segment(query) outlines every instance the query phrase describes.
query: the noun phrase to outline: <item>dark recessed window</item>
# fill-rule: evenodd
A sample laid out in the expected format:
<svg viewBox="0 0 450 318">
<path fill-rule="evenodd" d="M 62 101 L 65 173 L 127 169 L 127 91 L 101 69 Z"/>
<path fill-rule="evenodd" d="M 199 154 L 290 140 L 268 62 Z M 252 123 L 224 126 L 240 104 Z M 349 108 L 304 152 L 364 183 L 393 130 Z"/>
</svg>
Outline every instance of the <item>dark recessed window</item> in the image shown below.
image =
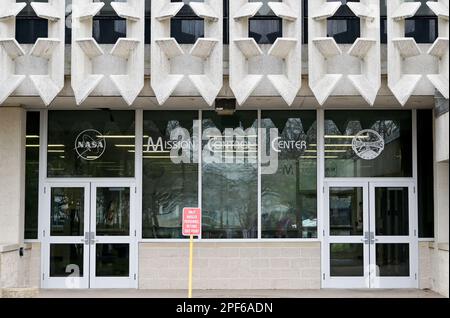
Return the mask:
<svg viewBox="0 0 450 318">
<path fill-rule="evenodd" d="M 114 0 L 102 0 L 105 4 L 101 10 L 99 14 L 94 17 L 93 26 L 93 36 L 99 44 L 112 44 L 116 43 L 118 39 L 122 37 L 126 37 L 126 20 L 118 16 L 111 6 L 111 2 L 114 2 Z"/>
<path fill-rule="evenodd" d="M 25 224 L 24 239 L 38 239 L 38 215 L 39 185 L 39 160 L 40 138 L 40 112 L 27 112 L 26 125 L 26 161 L 25 180 L 26 178 L 25 187 Z"/>
<path fill-rule="evenodd" d="M 360 19 L 356 17 L 349 7 L 344 4 L 348 2 L 358 2 L 360 1 L 355 1 L 345 1 L 332 18 L 328 18 L 327 25 L 327 36 L 335 39 L 337 43 L 344 44 L 349 44 L 354 43 L 356 39 L 360 37 Z M 342 2 L 340 0 L 327 1 L 330 2 L 337 1 Z"/>
<path fill-rule="evenodd" d="M 434 43 L 434 42 L 438 36 L 438 19 L 431 10 L 426 4 L 427 0 L 417 0 L 417 2 L 422 2 L 421 6 L 414 17 L 405 20 L 405 37 L 410 37 L 414 38 L 417 43 Z M 387 43 L 387 9 L 386 0 L 382 0 L 380 3 L 381 21 L 381 43 Z"/>
<path fill-rule="evenodd" d="M 249 19 L 249 36 L 255 39 L 258 44 L 273 44 L 276 40 L 278 38 L 283 36 L 282 31 L 282 19 L 281 19 L 275 15 L 268 5 L 269 0 L 264 0 L 262 8 L 258 12 L 255 16 Z M 260 1 L 249 1 L 252 2 L 262 2 Z M 276 2 L 282 2 L 280 1 L 273 1 Z"/>
<path fill-rule="evenodd" d="M 38 38 L 44 38 L 48 37 L 48 20 L 44 19 L 38 17 L 30 5 L 30 2 L 47 2 L 47 0 L 18 0 L 17 3 L 24 2 L 28 5 L 17 15 L 16 20 L 16 40 L 21 44 L 34 44 Z"/>
<path fill-rule="evenodd" d="M 419 230 L 419 237 L 424 238 L 434 238 L 434 179 L 433 156 L 434 151 L 433 142 L 433 114 L 432 110 L 417 110 L 417 159 L 418 163 L 417 167 L 418 171 L 418 208 Z"/>
<path fill-rule="evenodd" d="M 179 44 L 194 44 L 198 38 L 204 38 L 204 20 L 196 15 L 192 9 L 188 4 L 185 4 L 179 12 L 171 21 L 171 37 L 175 38 Z M 183 0 L 172 0 L 172 2 L 183 2 Z"/>
</svg>

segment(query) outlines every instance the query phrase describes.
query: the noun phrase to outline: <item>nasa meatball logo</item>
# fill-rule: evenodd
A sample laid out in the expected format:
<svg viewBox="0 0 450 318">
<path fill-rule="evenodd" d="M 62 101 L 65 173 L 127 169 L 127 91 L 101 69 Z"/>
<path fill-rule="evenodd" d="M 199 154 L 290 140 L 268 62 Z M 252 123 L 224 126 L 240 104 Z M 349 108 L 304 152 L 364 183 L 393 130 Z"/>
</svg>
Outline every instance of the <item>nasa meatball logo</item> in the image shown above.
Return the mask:
<svg viewBox="0 0 450 318">
<path fill-rule="evenodd" d="M 352 143 L 352 147 L 357 156 L 365 160 L 373 160 L 380 156 L 383 151 L 384 151 L 385 145 L 384 139 L 382 137 L 379 133 L 373 130 L 367 129 L 369 130 L 363 130 L 356 135 L 353 139 Z"/>
<path fill-rule="evenodd" d="M 93 161 L 99 159 L 104 153 L 106 149 L 106 141 L 102 134 L 96 130 L 92 129 L 88 129 L 80 133 L 77 137 L 75 141 L 75 150 L 80 158 L 84 159 L 82 160 Z"/>
</svg>

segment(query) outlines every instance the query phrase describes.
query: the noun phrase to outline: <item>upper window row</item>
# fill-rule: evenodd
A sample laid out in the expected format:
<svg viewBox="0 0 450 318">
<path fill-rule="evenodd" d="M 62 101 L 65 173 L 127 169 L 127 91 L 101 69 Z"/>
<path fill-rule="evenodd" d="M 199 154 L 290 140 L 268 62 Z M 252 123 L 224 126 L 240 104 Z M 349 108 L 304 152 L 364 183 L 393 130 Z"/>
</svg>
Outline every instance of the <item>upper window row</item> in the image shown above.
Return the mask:
<svg viewBox="0 0 450 318">
<path fill-rule="evenodd" d="M 104 0 L 105 5 L 98 15 L 94 17 L 93 30 L 93 36 L 101 44 L 111 44 L 116 42 L 118 38 L 126 36 L 126 21 L 116 15 L 110 4 L 113 0 Z M 282 20 L 276 16 L 267 4 L 270 0 L 263 0 L 264 4 L 256 16 L 249 20 L 249 37 L 253 37 L 259 44 L 273 44 L 277 38 L 282 36 Z M 406 20 L 405 29 L 405 37 L 414 37 L 417 43 L 433 43 L 438 35 L 438 27 L 437 18 L 425 4 L 426 0 L 420 0 L 422 5 L 415 17 Z M 199 38 L 204 37 L 204 20 L 195 15 L 190 6 L 186 5 L 171 22 L 171 36 L 177 39 L 179 43 L 185 44 L 194 43 Z M 360 21 L 347 6 L 342 6 L 333 17 L 328 19 L 328 37 L 334 37 L 338 43 L 353 43 L 360 35 Z M 34 43 L 38 37 L 48 37 L 47 20 L 37 17 L 31 6 L 27 6 L 19 15 L 16 21 L 16 38 L 19 43 Z M 381 0 L 381 18 L 380 27 L 382 44 L 387 42 L 387 25 L 386 0 Z M 145 38 L 148 45 L 151 39 L 150 25 L 151 13 L 151 0 L 145 0 L 146 5 Z M 229 0 L 224 0 L 224 44 L 229 43 Z M 71 43 L 71 6 L 72 0 L 66 0 L 66 14 L 67 18 L 66 27 L 66 43 Z M 303 0 L 303 7 L 304 17 L 303 22 L 304 30 L 303 42 L 308 43 L 308 0 Z M 342 0 L 343 3 L 350 2 L 358 2 L 353 0 Z M 17 0 L 17 2 L 32 2 L 29 0 Z M 36 2 L 47 2 L 47 0 L 32 0 Z M 172 0 L 172 2 L 189 2 L 181 0 Z M 340 0 L 328 0 L 331 1 L 342 1 Z M 258 0 L 250 0 L 254 2 Z"/>
</svg>

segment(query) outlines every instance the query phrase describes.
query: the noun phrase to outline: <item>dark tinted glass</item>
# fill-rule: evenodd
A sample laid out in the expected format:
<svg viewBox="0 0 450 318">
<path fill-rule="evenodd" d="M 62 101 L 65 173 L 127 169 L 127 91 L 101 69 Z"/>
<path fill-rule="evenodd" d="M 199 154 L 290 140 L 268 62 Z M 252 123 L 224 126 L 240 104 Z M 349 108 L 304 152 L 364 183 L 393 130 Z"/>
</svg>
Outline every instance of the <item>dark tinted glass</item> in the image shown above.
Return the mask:
<svg viewBox="0 0 450 318">
<path fill-rule="evenodd" d="M 203 112 L 203 146 L 202 169 L 203 228 L 202 237 L 220 239 L 257 238 L 257 204 L 257 173 L 258 169 L 257 160 L 257 113 L 253 111 L 240 111 L 231 116 L 221 116 L 214 112 Z"/>
<path fill-rule="evenodd" d="M 84 245 L 82 244 L 50 244 L 50 277 L 65 277 L 69 276 L 76 277 L 83 277 Z"/>
<path fill-rule="evenodd" d="M 144 238 L 183 238 L 181 230 L 181 219 L 183 207 L 198 207 L 198 159 L 194 160 L 198 153 L 198 136 L 194 138 L 194 133 L 199 134 L 198 112 L 190 111 L 177 112 L 173 111 L 169 112 L 144 111 L 143 168 L 143 227 L 142 232 Z M 183 155 L 187 155 L 186 160 L 181 161 L 175 160 Z"/>
<path fill-rule="evenodd" d="M 48 116 L 48 177 L 134 177 L 134 170 L 135 120 L 135 111 L 114 111 L 104 110 L 78 111 L 49 111 Z"/>
<path fill-rule="evenodd" d="M 409 244 L 376 244 L 376 254 L 377 276 L 384 277 L 410 277 L 409 252 Z"/>
<path fill-rule="evenodd" d="M 96 244 L 96 277 L 129 277 L 129 263 L 130 257 L 129 244 Z"/>
<path fill-rule="evenodd" d="M 363 188 L 331 188 L 329 192 L 329 216 L 330 236 L 359 236 L 363 235 L 364 219 L 364 205 Z"/>
<path fill-rule="evenodd" d="M 275 173 L 261 175 L 262 189 L 262 238 L 317 238 L 317 185 L 316 181 L 317 175 L 317 134 L 316 111 L 263 111 L 262 116 L 262 126 L 265 136 L 269 137 L 271 129 L 277 129 L 280 139 L 276 140 L 278 145 L 274 145 L 270 138 L 266 139 L 266 150 L 274 151 L 274 147 L 278 146 L 278 168 Z"/>
<path fill-rule="evenodd" d="M 27 6 L 17 15 L 16 20 L 16 40 L 21 44 L 34 44 L 38 38 L 44 37 L 48 37 L 48 20 L 38 17 L 30 5 L 31 2 L 47 2 L 47 0 L 17 0 L 16 3 L 27 3 Z"/>
<path fill-rule="evenodd" d="M 185 2 L 185 5 L 183 7 L 175 17 L 171 19 L 171 37 L 175 38 L 179 44 L 192 44 L 196 42 L 198 38 L 204 38 L 204 20 L 196 15 L 190 6 L 188 5 L 186 1 L 180 0 L 173 0 L 170 2 Z M 194 2 L 203 2 L 198 0 Z"/>
<path fill-rule="evenodd" d="M 433 114 L 432 110 L 417 110 L 417 154 L 418 186 L 418 211 L 419 237 L 426 238 L 434 238 L 434 172 L 433 155 L 434 151 L 433 142 Z"/>
<path fill-rule="evenodd" d="M 361 244 L 332 243 L 334 244 L 330 244 L 330 277 L 360 277 L 364 276 L 364 246 L 365 245 Z"/>
<path fill-rule="evenodd" d="M 409 236 L 409 188 L 392 188 L 375 188 L 375 201 L 376 235 L 379 236 Z"/>
<path fill-rule="evenodd" d="M 412 111 L 373 111 L 325 111 L 325 164 L 327 177 L 412 177 Z"/>
<path fill-rule="evenodd" d="M 51 195 L 50 228 L 51 236 L 83 236 L 85 231 L 84 228 L 84 219 L 86 211 L 85 210 L 85 205 L 84 188 L 51 188 Z"/>
<path fill-rule="evenodd" d="M 282 19 L 278 18 L 270 8 L 267 0 L 261 1 L 253 0 L 249 2 L 263 2 L 263 5 L 256 15 L 252 18 L 249 19 L 249 36 L 255 39 L 258 44 L 273 44 L 277 38 L 283 36 L 282 31 Z M 272 2 L 280 2 L 279 0 Z"/>
<path fill-rule="evenodd" d="M 26 161 L 25 184 L 25 239 L 38 239 L 38 211 L 39 189 L 39 153 L 40 145 L 39 147 L 40 139 L 40 112 L 27 112 L 26 131 Z"/>
<path fill-rule="evenodd" d="M 97 188 L 96 191 L 97 198 L 96 199 L 96 236 L 129 236 L 130 232 L 130 188 L 125 187 L 121 188 Z"/>
</svg>

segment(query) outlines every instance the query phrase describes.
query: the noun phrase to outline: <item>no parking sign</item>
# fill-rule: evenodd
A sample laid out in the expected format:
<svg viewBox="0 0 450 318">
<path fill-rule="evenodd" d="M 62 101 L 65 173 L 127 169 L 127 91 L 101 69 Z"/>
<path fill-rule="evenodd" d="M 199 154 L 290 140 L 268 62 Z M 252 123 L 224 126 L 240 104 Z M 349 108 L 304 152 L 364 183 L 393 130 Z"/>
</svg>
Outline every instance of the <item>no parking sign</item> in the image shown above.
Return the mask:
<svg viewBox="0 0 450 318">
<path fill-rule="evenodd" d="M 201 209 L 199 208 L 185 208 L 183 209 L 182 232 L 183 236 L 200 236 L 201 230 Z"/>
</svg>

